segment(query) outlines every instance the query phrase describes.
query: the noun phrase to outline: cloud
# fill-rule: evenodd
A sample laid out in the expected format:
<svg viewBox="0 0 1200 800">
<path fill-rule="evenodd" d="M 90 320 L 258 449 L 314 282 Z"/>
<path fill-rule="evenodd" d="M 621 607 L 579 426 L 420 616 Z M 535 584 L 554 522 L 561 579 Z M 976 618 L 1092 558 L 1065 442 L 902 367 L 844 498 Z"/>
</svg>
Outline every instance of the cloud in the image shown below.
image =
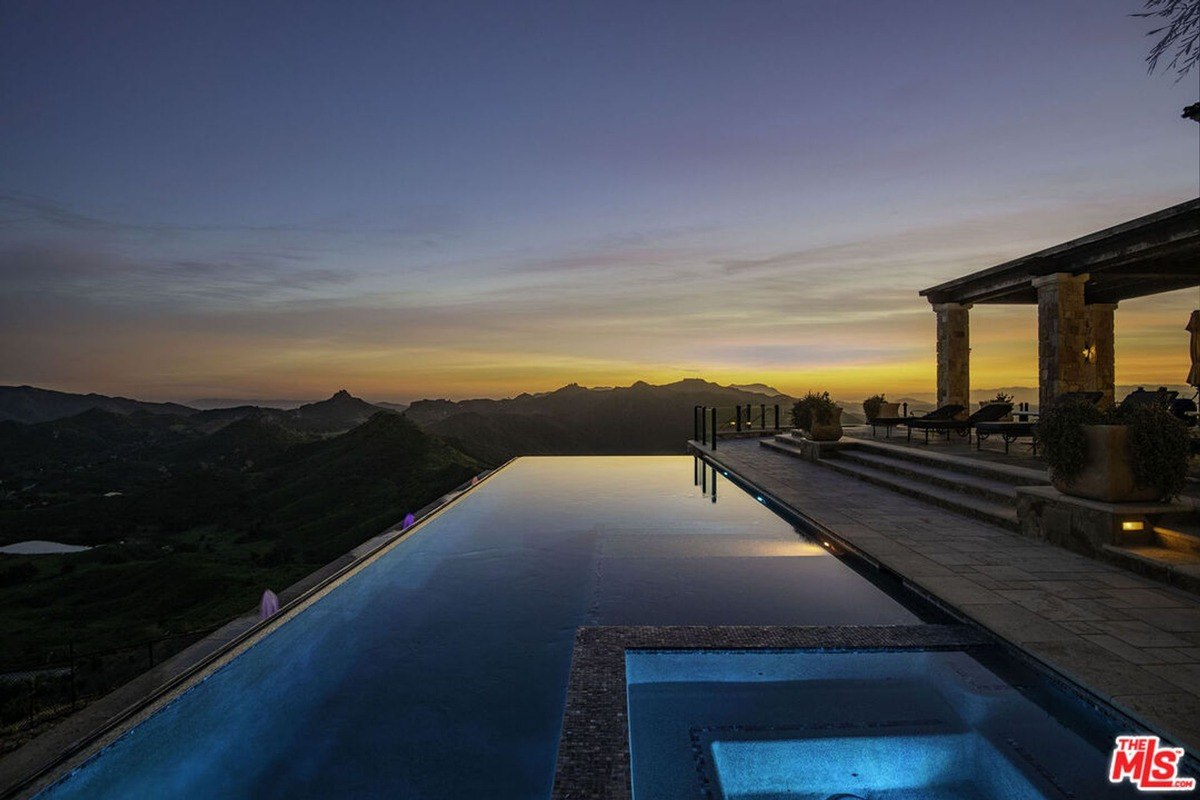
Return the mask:
<svg viewBox="0 0 1200 800">
<path fill-rule="evenodd" d="M 166 308 L 177 308 L 190 302 L 220 302 L 249 304 L 295 292 L 313 292 L 329 287 L 348 286 L 356 277 L 350 270 L 305 266 L 305 257 L 276 253 L 232 252 L 216 258 L 148 258 L 125 256 L 98 247 L 91 249 L 62 244 L 30 244 L 0 249 L 0 283 L 9 291 L 41 292 L 59 296 L 74 295 L 87 302 L 125 305 L 156 302 Z"/>
<path fill-rule="evenodd" d="M 6 193 L 0 195 L 0 230 L 50 229 L 55 231 L 178 236 L 190 234 L 313 234 L 341 236 L 377 235 L 418 238 L 428 242 L 429 237 L 452 237 L 460 234 L 464 224 L 463 216 L 448 205 L 422 204 L 408 205 L 370 225 L 317 224 L 284 222 L 258 225 L 220 223 L 180 224 L 153 222 L 132 222 L 86 214 L 54 200 L 34 195 Z"/>
</svg>

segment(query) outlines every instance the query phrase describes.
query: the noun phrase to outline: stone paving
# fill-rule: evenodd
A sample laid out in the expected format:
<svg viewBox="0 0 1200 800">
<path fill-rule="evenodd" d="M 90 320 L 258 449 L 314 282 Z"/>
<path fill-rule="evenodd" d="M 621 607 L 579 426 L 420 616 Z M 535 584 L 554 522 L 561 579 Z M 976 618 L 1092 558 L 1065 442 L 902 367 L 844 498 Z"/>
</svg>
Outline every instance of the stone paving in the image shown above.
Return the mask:
<svg viewBox="0 0 1200 800">
<path fill-rule="evenodd" d="M 760 446 L 756 440 L 721 441 L 717 451 L 703 450 L 705 455 L 832 533 L 838 539 L 964 617 L 969 618 L 1196 756 L 1200 753 L 1200 597 L 1152 581 L 1074 553 L 927 504 Z"/>
</svg>

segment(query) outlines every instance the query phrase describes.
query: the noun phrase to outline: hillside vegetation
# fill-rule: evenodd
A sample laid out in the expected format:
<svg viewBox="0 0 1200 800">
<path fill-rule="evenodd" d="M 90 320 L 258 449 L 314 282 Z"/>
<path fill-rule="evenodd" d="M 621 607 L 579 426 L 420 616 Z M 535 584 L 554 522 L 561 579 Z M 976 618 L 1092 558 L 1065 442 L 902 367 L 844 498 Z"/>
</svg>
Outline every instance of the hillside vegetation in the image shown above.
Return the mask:
<svg viewBox="0 0 1200 800">
<path fill-rule="evenodd" d="M 479 472 L 478 462 L 423 431 L 396 412 L 379 410 L 346 395 L 309 407 L 306 413 L 282 415 L 255 409 L 214 419 L 215 412 L 197 412 L 183 417 L 135 411 L 125 414 L 93 409 L 73 417 L 35 424 L 0 423 L 0 545 L 38 539 L 95 547 L 88 552 L 59 555 L 0 556 L 0 626 L 5 632 L 5 659 L 34 656 L 70 642 L 85 651 L 212 624 L 252 607 L 264 588 L 281 589 L 358 545 Z"/>
</svg>

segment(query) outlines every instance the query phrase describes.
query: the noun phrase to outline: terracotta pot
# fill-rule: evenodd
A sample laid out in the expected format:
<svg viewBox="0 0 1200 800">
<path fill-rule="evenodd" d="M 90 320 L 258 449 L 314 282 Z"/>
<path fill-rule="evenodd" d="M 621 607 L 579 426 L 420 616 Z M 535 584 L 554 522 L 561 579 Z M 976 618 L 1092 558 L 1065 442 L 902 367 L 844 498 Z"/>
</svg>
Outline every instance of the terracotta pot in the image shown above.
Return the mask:
<svg viewBox="0 0 1200 800">
<path fill-rule="evenodd" d="M 840 421 L 843 410 L 839 407 L 827 417 L 814 420 L 808 436 L 815 441 L 837 441 L 843 436 L 843 429 Z"/>
<path fill-rule="evenodd" d="M 1086 441 L 1086 460 L 1082 472 L 1070 481 L 1064 481 L 1051 474 L 1053 486 L 1064 494 L 1112 503 L 1135 502 L 1152 502 L 1160 499 L 1160 492 L 1156 489 L 1139 485 L 1135 482 L 1130 464 L 1132 456 L 1129 440 L 1129 428 L 1122 425 L 1084 425 L 1083 429 Z"/>
</svg>

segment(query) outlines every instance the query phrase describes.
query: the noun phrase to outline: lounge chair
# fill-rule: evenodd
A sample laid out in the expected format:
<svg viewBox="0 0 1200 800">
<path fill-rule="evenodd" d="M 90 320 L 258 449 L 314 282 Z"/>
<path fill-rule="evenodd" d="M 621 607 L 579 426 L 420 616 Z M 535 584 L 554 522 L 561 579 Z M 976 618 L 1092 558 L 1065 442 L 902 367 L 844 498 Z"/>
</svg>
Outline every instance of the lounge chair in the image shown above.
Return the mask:
<svg viewBox="0 0 1200 800">
<path fill-rule="evenodd" d="M 1037 423 L 1033 421 L 1011 422 L 992 421 L 979 423 L 975 427 L 977 450 L 981 450 L 983 441 L 992 435 L 1000 435 L 1004 442 L 1004 452 L 1008 454 L 1011 443 L 1028 436 L 1031 440 L 1032 452 L 1036 456 L 1038 444 L 1036 432 Z"/>
<path fill-rule="evenodd" d="M 911 420 L 906 423 L 909 442 L 914 428 L 924 430 L 926 445 L 929 440 L 930 430 L 944 432 L 948 440 L 951 431 L 967 436 L 969 441 L 971 430 L 981 423 L 998 421 L 1012 412 L 1012 403 L 991 403 L 984 406 L 964 420 L 954 419 L 958 412 L 937 418 L 931 418 L 934 412 L 919 419 Z M 962 406 L 956 406 L 961 412 Z"/>
<path fill-rule="evenodd" d="M 1120 406 L 1126 408 L 1137 406 L 1157 406 L 1169 411 L 1172 403 L 1178 396 L 1178 392 L 1161 387 L 1156 392 L 1151 392 L 1141 387 L 1128 395 L 1121 401 Z"/>
<path fill-rule="evenodd" d="M 1031 439 L 1032 454 L 1037 455 L 1038 442 L 1036 432 L 1036 420 L 1013 422 L 1002 422 L 998 421 L 982 422 L 975 426 L 977 450 L 981 450 L 983 441 L 993 435 L 1000 435 L 1005 444 L 1005 454 L 1009 453 L 1010 445 L 1019 439 L 1027 437 Z M 1067 402 L 1080 402 L 1096 404 L 1103 398 L 1103 393 L 1098 391 L 1075 391 L 1061 394 L 1055 397 L 1055 404 Z"/>
<path fill-rule="evenodd" d="M 963 405 L 949 404 L 935 409 L 923 415 L 917 416 L 910 416 L 902 419 L 899 424 L 908 427 L 907 438 L 911 441 L 911 433 L 914 426 L 919 428 L 926 424 L 951 422 L 966 409 Z"/>
</svg>

